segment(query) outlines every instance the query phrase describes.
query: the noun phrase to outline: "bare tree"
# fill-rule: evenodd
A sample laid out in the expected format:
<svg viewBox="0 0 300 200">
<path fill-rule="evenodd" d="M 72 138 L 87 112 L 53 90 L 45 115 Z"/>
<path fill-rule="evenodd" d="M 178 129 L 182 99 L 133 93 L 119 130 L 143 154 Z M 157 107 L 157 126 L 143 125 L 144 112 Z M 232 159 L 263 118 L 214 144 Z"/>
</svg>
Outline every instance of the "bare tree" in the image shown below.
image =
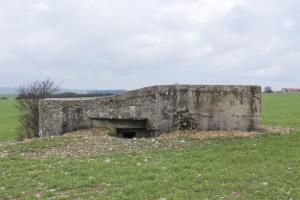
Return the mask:
<svg viewBox="0 0 300 200">
<path fill-rule="evenodd" d="M 48 78 L 48 79 L 42 81 L 38 80 L 28 84 L 20 86 L 18 90 L 17 103 L 17 108 L 20 113 L 19 128 L 19 134 L 20 138 L 25 138 L 38 137 L 39 135 L 38 131 L 39 125 L 39 100 L 49 97 L 57 92 L 58 92 L 58 88 L 55 84 L 54 81 Z"/>
<path fill-rule="evenodd" d="M 264 92 L 267 93 L 273 93 L 272 87 L 271 86 L 267 86 L 264 88 Z"/>
</svg>

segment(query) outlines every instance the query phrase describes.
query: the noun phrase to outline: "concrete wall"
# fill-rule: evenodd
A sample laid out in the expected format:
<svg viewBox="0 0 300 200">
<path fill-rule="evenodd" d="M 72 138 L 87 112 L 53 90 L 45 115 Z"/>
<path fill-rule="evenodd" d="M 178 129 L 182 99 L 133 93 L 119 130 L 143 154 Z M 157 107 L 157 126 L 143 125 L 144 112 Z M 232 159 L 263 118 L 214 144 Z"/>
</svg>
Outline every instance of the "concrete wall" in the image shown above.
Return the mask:
<svg viewBox="0 0 300 200">
<path fill-rule="evenodd" d="M 94 120 L 120 119 L 127 120 L 146 120 L 146 129 L 157 133 L 168 132 L 179 129 L 216 130 L 238 129 L 239 130 L 250 131 L 260 128 L 261 96 L 261 88 L 257 86 L 219 86 L 197 85 L 165 85 L 159 86 L 148 87 L 113 96 L 93 98 L 55 99 L 46 99 L 40 101 L 40 126 L 39 133 L 41 136 L 48 135 L 58 135 L 67 132 L 80 129 L 89 128 L 96 126 Z"/>
</svg>

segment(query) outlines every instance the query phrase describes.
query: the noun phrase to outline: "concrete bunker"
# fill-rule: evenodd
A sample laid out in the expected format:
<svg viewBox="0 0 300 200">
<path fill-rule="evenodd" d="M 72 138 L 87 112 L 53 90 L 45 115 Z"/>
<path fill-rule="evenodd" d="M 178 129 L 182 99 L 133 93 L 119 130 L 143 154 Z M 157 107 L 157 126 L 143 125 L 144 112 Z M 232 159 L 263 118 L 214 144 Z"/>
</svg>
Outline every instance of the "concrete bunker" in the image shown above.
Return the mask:
<svg viewBox="0 0 300 200">
<path fill-rule="evenodd" d="M 162 85 L 143 88 L 112 96 L 89 98 L 52 98 L 39 101 L 39 132 L 40 136 L 47 136 L 58 135 L 80 129 L 86 129 L 96 127 L 107 127 L 112 135 L 125 138 L 158 136 L 162 133 L 167 133 L 178 130 L 190 129 L 207 131 L 228 130 L 252 131 L 260 128 L 261 96 L 261 87 L 257 86 L 223 85 Z"/>
</svg>

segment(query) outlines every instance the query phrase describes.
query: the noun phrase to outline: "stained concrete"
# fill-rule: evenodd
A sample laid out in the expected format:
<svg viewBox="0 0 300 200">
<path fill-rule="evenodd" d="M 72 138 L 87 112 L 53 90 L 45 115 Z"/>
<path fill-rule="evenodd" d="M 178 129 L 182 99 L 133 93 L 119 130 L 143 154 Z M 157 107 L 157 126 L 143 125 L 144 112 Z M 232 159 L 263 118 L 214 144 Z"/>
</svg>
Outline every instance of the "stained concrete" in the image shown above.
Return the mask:
<svg viewBox="0 0 300 200">
<path fill-rule="evenodd" d="M 233 130 L 252 131 L 260 128 L 261 96 L 261 88 L 258 86 L 240 86 L 206 85 L 162 85 L 143 88 L 112 96 L 92 98 L 48 99 L 40 100 L 39 105 L 40 118 L 39 121 L 40 126 L 39 131 L 40 136 L 58 135 L 75 130 L 84 129 L 100 126 L 105 126 L 111 129 L 112 134 L 117 135 L 122 131 L 148 132 L 141 136 L 151 136 L 158 135 L 163 132 L 168 132 L 176 130 L 194 129 L 199 130 Z"/>
</svg>

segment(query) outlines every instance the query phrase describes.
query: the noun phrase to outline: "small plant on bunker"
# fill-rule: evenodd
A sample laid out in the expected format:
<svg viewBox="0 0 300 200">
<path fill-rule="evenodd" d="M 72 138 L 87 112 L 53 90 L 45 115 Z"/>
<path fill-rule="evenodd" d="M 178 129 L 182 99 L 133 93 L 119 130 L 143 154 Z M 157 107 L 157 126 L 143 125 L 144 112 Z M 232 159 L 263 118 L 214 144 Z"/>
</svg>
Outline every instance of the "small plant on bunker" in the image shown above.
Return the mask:
<svg viewBox="0 0 300 200">
<path fill-rule="evenodd" d="M 38 130 L 39 126 L 39 100 L 47 98 L 54 94 L 58 92 L 59 88 L 55 85 L 54 81 L 48 78 L 44 80 L 37 80 L 25 85 L 20 86 L 18 90 L 17 103 L 17 109 L 19 110 L 20 114 L 18 130 L 19 135 L 19 139 L 30 138 L 39 136 Z"/>
</svg>

